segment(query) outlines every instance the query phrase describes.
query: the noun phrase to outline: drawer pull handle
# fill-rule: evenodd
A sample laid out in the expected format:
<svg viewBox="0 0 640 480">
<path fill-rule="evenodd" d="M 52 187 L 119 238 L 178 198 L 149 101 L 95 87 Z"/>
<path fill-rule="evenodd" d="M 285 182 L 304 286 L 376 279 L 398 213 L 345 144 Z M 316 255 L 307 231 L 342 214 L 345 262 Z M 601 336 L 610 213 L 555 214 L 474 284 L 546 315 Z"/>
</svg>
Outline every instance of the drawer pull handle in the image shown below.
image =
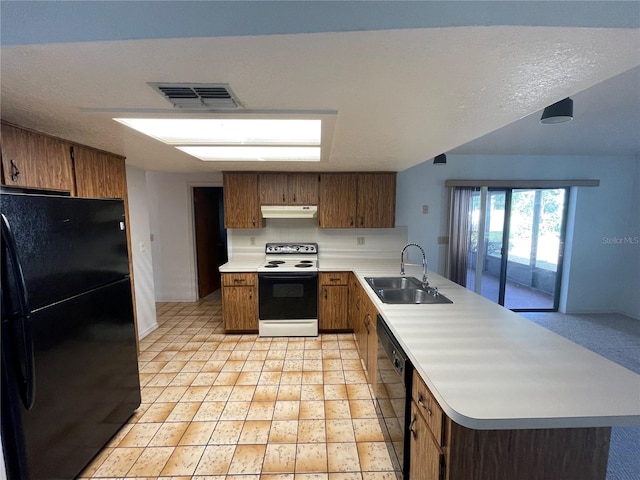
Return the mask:
<svg viewBox="0 0 640 480">
<path fill-rule="evenodd" d="M 425 409 L 428 415 L 430 416 L 432 415 L 432 411 L 424 402 L 424 398 L 422 394 L 420 392 L 418 395 L 418 404 Z"/>
<path fill-rule="evenodd" d="M 409 429 L 413 437 L 413 438 L 417 438 L 417 432 L 413 427 L 417 419 L 418 418 L 414 415 L 409 426 Z"/>
</svg>

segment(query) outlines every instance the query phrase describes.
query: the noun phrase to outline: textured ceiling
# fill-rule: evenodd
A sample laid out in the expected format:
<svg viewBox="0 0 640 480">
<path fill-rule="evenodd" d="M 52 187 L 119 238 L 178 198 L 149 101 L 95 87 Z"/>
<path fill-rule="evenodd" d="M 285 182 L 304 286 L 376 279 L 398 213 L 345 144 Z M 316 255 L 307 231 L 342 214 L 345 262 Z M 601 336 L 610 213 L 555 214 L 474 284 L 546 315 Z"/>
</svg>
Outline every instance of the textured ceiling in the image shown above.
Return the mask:
<svg viewBox="0 0 640 480">
<path fill-rule="evenodd" d="M 2 119 L 127 156 L 127 162 L 144 169 L 174 171 L 263 170 L 403 170 L 441 153 L 599 154 L 605 144 L 608 154 L 639 154 L 637 140 L 640 50 L 640 29 L 509 26 L 471 26 L 367 31 L 130 40 L 3 45 L 0 58 L 2 70 L 1 97 Z M 146 82 L 205 82 L 228 83 L 250 112 L 326 112 L 331 120 L 331 141 L 320 164 L 246 163 L 206 163 L 129 130 L 110 119 L 128 112 L 161 115 L 171 108 Z M 567 96 L 574 96 L 576 119 L 568 125 L 540 126 L 535 117 L 545 106 Z M 604 99 L 618 96 L 618 105 L 625 107 L 627 118 L 610 122 L 616 137 L 606 130 L 595 130 L 589 115 L 606 124 L 609 113 L 600 111 Z M 607 88 L 609 78 L 616 89 Z M 592 100 L 591 87 L 599 100 Z"/>
</svg>

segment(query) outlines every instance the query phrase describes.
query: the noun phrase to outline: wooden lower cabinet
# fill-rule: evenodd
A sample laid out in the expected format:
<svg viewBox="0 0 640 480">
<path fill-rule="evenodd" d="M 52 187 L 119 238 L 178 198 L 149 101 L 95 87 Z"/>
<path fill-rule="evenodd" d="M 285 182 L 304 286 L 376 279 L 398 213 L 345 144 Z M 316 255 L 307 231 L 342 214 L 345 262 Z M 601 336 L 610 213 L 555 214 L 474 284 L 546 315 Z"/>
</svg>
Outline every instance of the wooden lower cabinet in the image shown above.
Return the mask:
<svg viewBox="0 0 640 480">
<path fill-rule="evenodd" d="M 349 319 L 349 272 L 329 272 L 327 273 L 319 272 L 319 330 L 322 332 L 343 332 L 351 330 Z"/>
<path fill-rule="evenodd" d="M 359 352 L 360 358 L 364 366 L 369 384 L 375 388 L 376 384 L 376 377 L 378 346 L 376 322 L 377 322 L 377 310 L 366 294 L 360 290 L 359 309 L 359 318 L 355 320 L 354 329 L 357 347 Z"/>
<path fill-rule="evenodd" d="M 461 426 L 446 416 L 418 374 L 414 372 L 410 422 L 410 480 L 605 480 L 611 431 L 611 427 L 495 430 L 476 430 Z"/>
<path fill-rule="evenodd" d="M 225 331 L 229 333 L 254 332 L 258 332 L 258 305 L 257 282 L 257 274 L 253 273 L 227 273 L 222 275 L 222 303 Z"/>
<path fill-rule="evenodd" d="M 410 453 L 410 480 L 446 480 L 445 472 L 444 456 L 432 435 L 426 421 L 420 412 L 418 407 L 414 401 L 412 401 L 409 431 Z"/>
</svg>

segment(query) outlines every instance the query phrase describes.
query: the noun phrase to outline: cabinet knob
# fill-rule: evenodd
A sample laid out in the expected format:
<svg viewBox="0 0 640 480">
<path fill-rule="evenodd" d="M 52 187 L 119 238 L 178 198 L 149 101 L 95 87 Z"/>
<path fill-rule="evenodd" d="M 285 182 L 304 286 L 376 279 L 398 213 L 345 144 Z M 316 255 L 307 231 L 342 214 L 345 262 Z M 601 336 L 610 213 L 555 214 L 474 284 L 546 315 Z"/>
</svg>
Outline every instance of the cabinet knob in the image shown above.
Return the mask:
<svg viewBox="0 0 640 480">
<path fill-rule="evenodd" d="M 296 202 L 296 195 L 294 192 L 293 197 L 293 202 Z"/>
<path fill-rule="evenodd" d="M 354 224 L 354 219 L 355 218 L 351 217 L 350 222 L 350 226 L 353 226 Z"/>
<path fill-rule="evenodd" d="M 286 202 L 286 198 L 284 192 L 282 195 L 282 202 L 284 203 Z"/>
<path fill-rule="evenodd" d="M 326 287 L 324 290 L 324 299 L 326 300 L 328 297 L 328 293 Z"/>
<path fill-rule="evenodd" d="M 252 225 L 255 226 L 256 224 L 256 220 L 254 216 L 252 219 Z"/>
<path fill-rule="evenodd" d="M 20 172 L 18 168 L 13 159 L 11 160 L 10 161 L 10 174 L 11 180 L 15 182 L 19 180 L 18 179 Z"/>
<path fill-rule="evenodd" d="M 362 227 L 364 224 L 364 220 L 362 216 L 360 218 L 360 226 Z"/>
</svg>

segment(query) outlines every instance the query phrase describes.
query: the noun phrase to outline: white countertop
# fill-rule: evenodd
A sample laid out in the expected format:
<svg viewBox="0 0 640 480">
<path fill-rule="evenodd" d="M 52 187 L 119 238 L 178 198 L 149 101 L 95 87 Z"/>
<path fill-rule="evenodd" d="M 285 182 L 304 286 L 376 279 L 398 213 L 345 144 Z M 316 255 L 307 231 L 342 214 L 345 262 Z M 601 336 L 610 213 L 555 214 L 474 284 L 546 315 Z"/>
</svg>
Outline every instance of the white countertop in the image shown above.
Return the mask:
<svg viewBox="0 0 640 480">
<path fill-rule="evenodd" d="M 640 376 L 430 271 L 429 282 L 451 300 L 453 304 L 419 305 L 394 305 L 382 303 L 363 278 L 370 276 L 399 276 L 399 260 L 388 260 L 320 257 L 319 271 L 353 271 L 429 388 L 447 415 L 458 424 L 476 429 L 555 428 L 640 425 Z M 229 262 L 220 268 L 221 272 L 255 271 L 260 263 L 259 259 L 249 268 L 254 259 Z M 421 268 L 410 266 L 406 268 L 408 276 L 421 277 Z"/>
</svg>

